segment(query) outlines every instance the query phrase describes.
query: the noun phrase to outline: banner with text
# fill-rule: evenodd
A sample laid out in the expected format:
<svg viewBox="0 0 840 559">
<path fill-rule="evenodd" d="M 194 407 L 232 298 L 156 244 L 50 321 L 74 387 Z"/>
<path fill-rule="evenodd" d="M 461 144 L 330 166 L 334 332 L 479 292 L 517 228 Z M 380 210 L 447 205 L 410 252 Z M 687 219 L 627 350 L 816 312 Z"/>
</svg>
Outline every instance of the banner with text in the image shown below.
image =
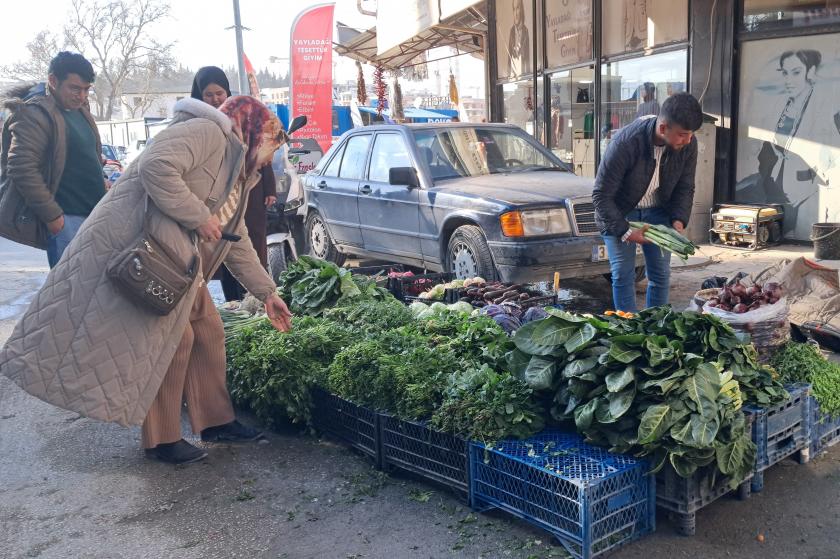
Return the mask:
<svg viewBox="0 0 840 559">
<path fill-rule="evenodd" d="M 322 4 L 302 11 L 295 20 L 292 27 L 290 52 L 291 64 L 291 94 L 292 116 L 306 115 L 308 123 L 304 130 L 306 136 L 314 138 L 326 153 L 332 142 L 332 45 L 334 4 Z"/>
</svg>

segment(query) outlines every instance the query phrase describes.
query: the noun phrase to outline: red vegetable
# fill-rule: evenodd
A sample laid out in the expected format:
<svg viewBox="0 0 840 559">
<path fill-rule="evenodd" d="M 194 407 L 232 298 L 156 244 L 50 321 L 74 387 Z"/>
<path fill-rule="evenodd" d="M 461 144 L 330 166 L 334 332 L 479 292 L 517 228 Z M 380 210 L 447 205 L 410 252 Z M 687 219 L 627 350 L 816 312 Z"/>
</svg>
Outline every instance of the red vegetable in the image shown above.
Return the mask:
<svg viewBox="0 0 840 559">
<path fill-rule="evenodd" d="M 749 309 L 745 304 L 741 303 L 735 305 L 732 310 L 734 312 L 740 314 L 746 313 Z"/>
<path fill-rule="evenodd" d="M 742 303 L 741 297 L 736 295 L 733 295 L 730 299 L 729 303 L 734 307 Z"/>
</svg>

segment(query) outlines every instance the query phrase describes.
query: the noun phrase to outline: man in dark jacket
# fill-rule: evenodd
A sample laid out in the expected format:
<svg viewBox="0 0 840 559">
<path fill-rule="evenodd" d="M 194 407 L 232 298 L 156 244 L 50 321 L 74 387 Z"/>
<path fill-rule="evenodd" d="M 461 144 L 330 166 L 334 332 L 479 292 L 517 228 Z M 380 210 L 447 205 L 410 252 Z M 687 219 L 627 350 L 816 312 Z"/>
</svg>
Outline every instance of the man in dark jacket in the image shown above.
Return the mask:
<svg viewBox="0 0 840 559">
<path fill-rule="evenodd" d="M 2 191 L 0 197 L 0 235 L 22 243 L 46 249 L 50 268 L 56 264 L 84 221 L 105 193 L 99 133 L 88 108 L 88 94 L 95 77 L 92 65 L 80 54 L 61 52 L 50 62 L 48 84 L 14 89 L 7 95 L 6 106 L 12 114 L 3 127 L 0 169 L 2 176 Z"/>
<path fill-rule="evenodd" d="M 703 116 L 699 102 L 688 93 L 679 93 L 668 98 L 663 104 L 659 115 L 640 118 L 619 131 L 610 142 L 598 171 L 593 194 L 597 222 L 606 245 L 611 267 L 613 297 L 615 309 L 636 312 L 634 273 L 636 245 L 642 244 L 648 281 L 646 307 L 665 305 L 669 300 L 670 254 L 647 242 L 640 230 L 630 228 L 629 221 L 668 225 L 682 233 L 688 222 L 693 201 L 697 148 L 694 132 L 702 126 Z"/>
</svg>

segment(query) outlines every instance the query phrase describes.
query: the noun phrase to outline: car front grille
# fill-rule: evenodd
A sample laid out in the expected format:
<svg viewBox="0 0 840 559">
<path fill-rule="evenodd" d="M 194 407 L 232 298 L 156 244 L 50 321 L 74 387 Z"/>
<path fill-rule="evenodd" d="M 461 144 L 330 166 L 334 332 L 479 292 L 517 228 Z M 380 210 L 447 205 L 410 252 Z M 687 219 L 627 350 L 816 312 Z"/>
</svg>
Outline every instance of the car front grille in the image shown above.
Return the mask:
<svg viewBox="0 0 840 559">
<path fill-rule="evenodd" d="M 582 201 L 580 202 L 572 202 L 572 209 L 575 222 L 575 227 L 577 235 L 596 235 L 600 233 L 595 221 L 595 211 L 594 204 L 590 201 Z"/>
</svg>

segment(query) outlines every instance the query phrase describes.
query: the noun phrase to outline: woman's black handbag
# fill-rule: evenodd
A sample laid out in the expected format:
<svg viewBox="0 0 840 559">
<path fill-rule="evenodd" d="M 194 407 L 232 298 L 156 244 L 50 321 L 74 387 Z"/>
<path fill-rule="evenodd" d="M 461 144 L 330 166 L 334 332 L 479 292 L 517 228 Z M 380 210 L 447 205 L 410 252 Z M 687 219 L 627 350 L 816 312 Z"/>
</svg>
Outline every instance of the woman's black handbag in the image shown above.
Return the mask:
<svg viewBox="0 0 840 559">
<path fill-rule="evenodd" d="M 169 314 L 189 291 L 197 276 L 199 259 L 196 251 L 190 263 L 185 263 L 162 244 L 156 241 L 149 233 L 147 207 L 143 230 L 139 239 L 129 248 L 118 255 L 108 267 L 107 274 L 121 293 L 140 307 L 149 311 L 163 316 Z"/>
</svg>

